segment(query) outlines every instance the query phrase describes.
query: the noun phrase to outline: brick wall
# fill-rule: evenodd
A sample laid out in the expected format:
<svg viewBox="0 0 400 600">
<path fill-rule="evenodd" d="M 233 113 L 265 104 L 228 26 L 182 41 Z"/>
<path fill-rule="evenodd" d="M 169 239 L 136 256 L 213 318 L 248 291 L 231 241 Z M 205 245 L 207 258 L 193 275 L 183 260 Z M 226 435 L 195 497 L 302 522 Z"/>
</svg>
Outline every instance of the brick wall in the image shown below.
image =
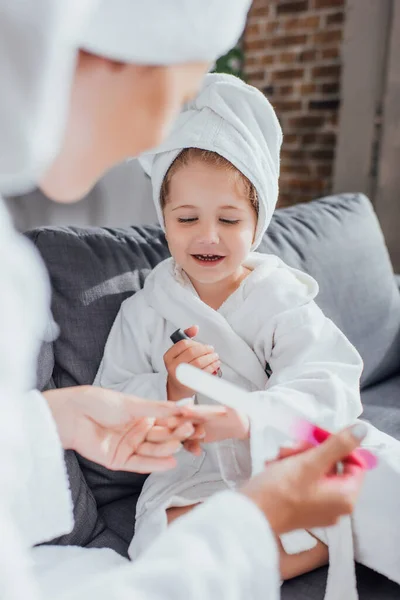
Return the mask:
<svg viewBox="0 0 400 600">
<path fill-rule="evenodd" d="M 276 109 L 284 134 L 281 163 L 280 202 L 282 206 L 312 199 L 331 192 L 333 166 L 338 126 L 338 114 L 340 101 L 341 45 L 345 13 L 345 0 L 254 0 L 249 16 L 243 44 L 245 56 L 244 69 L 245 79 L 263 91 Z"/>
</svg>

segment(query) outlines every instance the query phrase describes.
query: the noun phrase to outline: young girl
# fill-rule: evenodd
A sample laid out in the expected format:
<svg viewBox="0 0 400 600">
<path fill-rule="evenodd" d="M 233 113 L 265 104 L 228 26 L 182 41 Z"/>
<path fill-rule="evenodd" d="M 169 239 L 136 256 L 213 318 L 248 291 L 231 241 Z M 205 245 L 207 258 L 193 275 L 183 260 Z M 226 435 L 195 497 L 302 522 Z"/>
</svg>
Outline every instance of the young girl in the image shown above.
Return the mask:
<svg viewBox="0 0 400 600">
<path fill-rule="evenodd" d="M 174 375 L 179 363 L 189 363 L 214 375 L 220 370 L 224 378 L 260 396 L 272 412 L 280 402 L 304 414 L 307 419 L 333 431 L 354 421 L 362 411 L 359 389 L 362 361 L 354 347 L 314 303 L 319 287 L 311 277 L 287 266 L 276 256 L 254 253 L 268 225 L 277 202 L 281 129 L 271 105 L 259 91 L 228 75 L 208 75 L 199 96 L 185 108 L 168 140 L 154 153 L 141 158 L 152 179 L 154 199 L 172 257 L 158 265 L 148 277 L 142 290 L 124 302 L 111 331 L 95 384 L 153 399 L 182 400 L 194 393 L 181 385 Z M 285 438 L 263 419 L 250 425 L 246 416 L 231 410 L 207 426 L 201 456 L 182 450 L 178 455 L 178 467 L 172 472 L 151 475 L 145 482 L 137 507 L 135 535 L 130 548 L 131 557 L 139 555 L 167 524 L 216 492 L 241 483 L 251 475 L 254 456 L 273 457 Z M 356 597 L 350 521 L 329 531 L 314 533 L 330 546 L 331 561 L 335 555 L 332 584 L 346 600 Z M 299 539 L 280 539 L 282 578 L 289 578 L 328 562 L 327 545 L 304 532 Z M 372 566 L 370 557 L 377 555 L 356 542 L 357 558 L 393 578 L 399 578 L 398 552 L 391 556 L 392 564 L 387 570 L 378 557 Z M 180 327 L 193 339 L 171 344 L 170 335 Z M 399 499 L 385 499 L 385 507 L 397 520 Z M 337 581 L 338 568 L 347 587 L 344 597 Z M 391 438 L 380 433 L 381 445 Z M 198 395 L 195 401 L 210 403 Z"/>
</svg>

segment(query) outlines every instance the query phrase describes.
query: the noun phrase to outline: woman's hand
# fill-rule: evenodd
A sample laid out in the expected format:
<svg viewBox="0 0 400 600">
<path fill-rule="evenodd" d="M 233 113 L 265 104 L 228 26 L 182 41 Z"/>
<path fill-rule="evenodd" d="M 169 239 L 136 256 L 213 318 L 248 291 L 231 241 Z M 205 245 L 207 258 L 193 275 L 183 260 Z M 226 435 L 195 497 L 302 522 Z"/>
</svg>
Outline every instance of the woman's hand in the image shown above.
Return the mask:
<svg viewBox="0 0 400 600">
<path fill-rule="evenodd" d="M 86 458 L 113 470 L 121 470 L 142 473 L 171 469 L 177 464 L 173 455 L 181 448 L 182 442 L 197 435 L 202 435 L 201 427 L 207 420 L 225 412 L 225 407 L 209 407 L 205 410 L 196 411 L 196 406 L 192 410 L 190 419 L 182 416 L 180 407 L 172 402 L 158 402 L 145 400 L 115 391 L 91 386 L 80 386 L 43 392 L 43 395 L 47 401 L 56 423 L 62 444 L 64 449 L 73 449 Z"/>
<path fill-rule="evenodd" d="M 359 423 L 353 427 L 332 436 L 326 441 L 315 449 L 305 445 L 295 450 L 284 449 L 277 460 L 267 464 L 264 471 L 250 480 L 240 491 L 259 507 L 268 519 L 272 529 L 277 535 L 298 529 L 307 529 L 334 525 L 341 516 L 352 512 L 362 484 L 364 473 L 363 469 L 348 463 L 344 460 L 359 445 L 366 433 L 366 427 Z M 343 460 L 344 472 L 340 475 L 336 475 L 336 463 Z"/>
</svg>

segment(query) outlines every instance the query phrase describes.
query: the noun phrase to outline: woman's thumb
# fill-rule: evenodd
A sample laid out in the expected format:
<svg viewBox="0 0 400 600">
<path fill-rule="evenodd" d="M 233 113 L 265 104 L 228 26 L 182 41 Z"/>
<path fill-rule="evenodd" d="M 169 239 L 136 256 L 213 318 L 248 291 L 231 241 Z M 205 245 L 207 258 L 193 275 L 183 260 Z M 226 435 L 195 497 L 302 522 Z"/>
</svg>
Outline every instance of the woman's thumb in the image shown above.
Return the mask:
<svg viewBox="0 0 400 600">
<path fill-rule="evenodd" d="M 334 467 L 336 463 L 343 460 L 354 450 L 358 447 L 367 434 L 367 425 L 361 422 L 359 422 L 354 425 L 336 434 L 332 435 L 317 448 L 312 451 L 315 460 L 313 464 L 322 474 L 327 472 Z"/>
</svg>

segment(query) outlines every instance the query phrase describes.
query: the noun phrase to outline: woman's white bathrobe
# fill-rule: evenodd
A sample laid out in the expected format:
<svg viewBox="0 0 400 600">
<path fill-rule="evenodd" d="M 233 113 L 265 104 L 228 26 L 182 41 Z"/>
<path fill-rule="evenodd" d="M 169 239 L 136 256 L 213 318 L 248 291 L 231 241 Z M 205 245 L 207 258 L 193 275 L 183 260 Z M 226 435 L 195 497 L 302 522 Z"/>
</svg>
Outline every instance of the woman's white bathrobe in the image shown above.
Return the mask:
<svg viewBox="0 0 400 600">
<path fill-rule="evenodd" d="M 167 374 L 162 357 L 171 345 L 170 336 L 175 329 L 199 325 L 198 341 L 213 345 L 220 358 L 224 378 L 254 393 L 273 410 L 275 404 L 284 403 L 313 422 L 331 430 L 336 430 L 356 420 L 362 411 L 359 388 L 362 361 L 356 350 L 334 324 L 322 312 L 314 302 L 319 287 L 311 277 L 287 266 L 277 257 L 252 253 L 244 264 L 253 271 L 217 312 L 202 302 L 185 274 L 169 259 L 158 265 L 148 277 L 142 290 L 124 302 L 111 331 L 95 384 L 155 400 L 166 399 Z M 232 440 L 206 445 L 202 457 L 195 457 L 184 451 L 178 454 L 178 466 L 174 471 L 150 475 L 146 481 L 137 506 L 135 535 L 130 551 L 132 556 L 139 554 L 166 525 L 165 507 L 196 503 L 249 477 L 256 452 L 272 456 L 284 438 L 280 432 L 273 430 L 263 418 L 263 422 L 253 423 L 249 442 Z M 399 554 L 394 541 L 377 545 L 393 555 L 382 558 L 369 543 L 371 529 L 378 533 L 374 525 L 383 497 L 375 502 L 371 494 L 371 486 L 366 485 L 368 492 L 363 494 L 355 518 L 357 559 L 395 579 L 400 577 L 397 569 Z M 390 455 L 394 449 L 400 459 L 399 443 L 371 427 L 370 438 L 373 449 L 380 452 L 381 465 L 376 471 L 367 475 L 367 480 L 384 482 L 386 489 L 397 489 L 397 499 L 387 499 L 382 506 L 382 528 L 393 541 L 392 528 L 400 512 L 394 512 L 400 490 L 399 478 L 390 477 L 396 469 L 395 461 L 391 463 Z M 329 532 L 336 557 L 340 556 L 340 537 Z M 266 373 L 267 362 L 273 374 L 269 379 Z M 319 532 L 323 540 L 327 541 L 326 532 Z M 340 596 L 339 581 L 334 584 Z M 353 551 L 347 547 L 347 558 Z"/>
<path fill-rule="evenodd" d="M 72 503 L 62 449 L 55 424 L 46 401 L 38 391 L 27 392 L 35 377 L 35 357 L 48 315 L 50 297 L 48 280 L 38 254 L 24 238 L 16 233 L 0 198 L 0 458 L 0 600 L 159 600 L 186 600 L 190 598 L 217 598 L 221 600 L 279 600 L 278 556 L 274 537 L 264 516 L 254 504 L 241 494 L 231 492 L 217 495 L 199 509 L 171 527 L 141 559 L 132 563 L 108 549 L 51 546 L 31 547 L 69 532 L 73 524 Z"/>
<path fill-rule="evenodd" d="M 278 558 L 274 537 L 264 516 L 254 504 L 241 494 L 218 495 L 196 512 L 169 529 L 145 557 L 133 564 L 110 550 L 51 546 L 31 547 L 69 532 L 73 524 L 72 502 L 62 449 L 55 424 L 46 401 L 38 391 L 28 392 L 35 385 L 37 353 L 44 335 L 49 312 L 50 288 L 43 264 L 31 244 L 15 231 L 0 196 L 0 596 L 1 600 L 182 600 L 201 598 L 217 598 L 223 600 L 277 600 L 279 596 Z M 213 10 L 204 11 L 203 3 L 190 1 L 190 19 L 188 2 L 157 2 L 78 0 L 43 0 L 13 2 L 1 1 L 0 37 L 4 45 L 0 55 L 2 90 L 0 106 L 0 192 L 19 192 L 36 180 L 58 148 L 63 131 L 70 94 L 69 83 L 75 68 L 77 47 L 82 47 L 125 61 L 132 42 L 131 60 L 146 63 L 152 56 L 157 64 L 199 60 L 206 45 L 205 57 L 214 58 L 233 46 L 243 27 L 248 1 L 212 2 Z M 80 36 L 84 14 L 98 8 L 89 39 Z M 214 8 L 221 14 L 228 6 L 231 13 L 222 28 L 218 18 L 213 32 L 209 29 Z M 172 27 L 177 27 L 176 44 L 171 44 Z M 159 23 L 152 15 L 162 12 L 167 16 Z M 100 20 L 101 10 L 107 12 L 107 19 Z M 128 11 L 134 11 L 133 18 L 127 19 Z"/>
</svg>

